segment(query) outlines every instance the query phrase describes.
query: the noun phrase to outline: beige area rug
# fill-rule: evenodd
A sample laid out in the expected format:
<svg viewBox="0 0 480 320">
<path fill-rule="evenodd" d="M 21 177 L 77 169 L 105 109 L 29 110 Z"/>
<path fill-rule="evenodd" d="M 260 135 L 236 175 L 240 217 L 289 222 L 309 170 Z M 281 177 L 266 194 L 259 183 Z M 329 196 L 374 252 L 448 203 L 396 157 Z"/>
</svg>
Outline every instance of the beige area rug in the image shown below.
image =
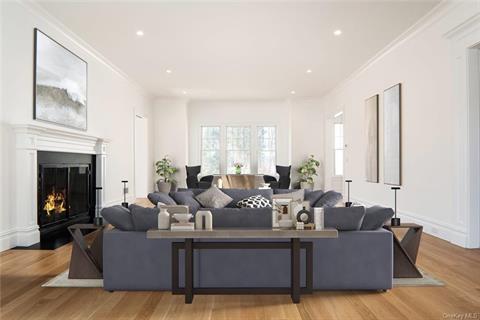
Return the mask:
<svg viewBox="0 0 480 320">
<path fill-rule="evenodd" d="M 67 270 L 43 284 L 42 287 L 56 287 L 85 288 L 103 288 L 103 279 L 69 279 L 68 274 L 69 270 Z M 433 277 L 421 270 L 424 277 L 422 278 L 401 278 L 393 279 L 393 287 L 416 286 L 445 286 L 444 282 L 441 281 Z"/>
<path fill-rule="evenodd" d="M 394 278 L 393 281 L 393 287 L 399 287 L 410 286 L 414 287 L 419 286 L 445 286 L 445 283 L 442 281 L 437 279 L 420 269 L 419 269 L 423 276 L 423 278 Z"/>
<path fill-rule="evenodd" d="M 103 279 L 69 279 L 68 276 L 69 270 L 67 270 L 43 284 L 42 287 L 59 287 L 80 288 L 103 288 Z"/>
</svg>

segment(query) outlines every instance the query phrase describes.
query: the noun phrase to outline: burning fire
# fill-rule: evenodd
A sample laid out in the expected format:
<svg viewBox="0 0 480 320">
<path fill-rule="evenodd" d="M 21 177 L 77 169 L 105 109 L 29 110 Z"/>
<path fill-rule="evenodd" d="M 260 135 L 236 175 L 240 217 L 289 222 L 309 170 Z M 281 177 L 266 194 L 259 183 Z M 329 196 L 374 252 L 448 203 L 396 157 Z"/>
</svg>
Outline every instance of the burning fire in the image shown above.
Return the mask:
<svg viewBox="0 0 480 320">
<path fill-rule="evenodd" d="M 64 205 L 65 203 L 65 198 L 63 192 L 55 192 L 54 188 L 51 193 L 47 195 L 47 199 L 45 201 L 44 209 L 47 213 L 48 216 L 50 216 L 52 212 L 57 213 L 57 214 L 66 211 L 66 209 Z"/>
</svg>

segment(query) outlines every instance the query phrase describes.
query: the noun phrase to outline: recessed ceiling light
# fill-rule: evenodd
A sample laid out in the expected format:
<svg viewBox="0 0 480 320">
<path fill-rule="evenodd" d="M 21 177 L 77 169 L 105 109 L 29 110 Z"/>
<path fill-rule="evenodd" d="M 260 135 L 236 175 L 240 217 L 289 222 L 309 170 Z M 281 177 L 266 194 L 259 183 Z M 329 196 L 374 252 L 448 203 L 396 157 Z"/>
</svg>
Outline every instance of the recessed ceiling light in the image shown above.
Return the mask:
<svg viewBox="0 0 480 320">
<path fill-rule="evenodd" d="M 187 93 L 187 91 L 182 91 L 182 94 L 186 95 Z"/>
<path fill-rule="evenodd" d="M 137 36 L 143 36 L 144 34 L 145 33 L 141 30 L 138 30 L 136 33 Z"/>
<path fill-rule="evenodd" d="M 293 89 L 290 93 L 293 95 L 296 94 L 296 93 Z"/>
<path fill-rule="evenodd" d="M 312 70 L 311 69 L 307 69 L 306 72 L 307 73 L 312 73 Z"/>
<path fill-rule="evenodd" d="M 338 29 L 339 30 L 336 30 L 332 33 L 336 36 L 340 36 L 342 34 L 342 30 Z"/>
<path fill-rule="evenodd" d="M 172 73 L 172 70 L 168 69 L 164 72 L 171 74 L 169 73 Z"/>
</svg>

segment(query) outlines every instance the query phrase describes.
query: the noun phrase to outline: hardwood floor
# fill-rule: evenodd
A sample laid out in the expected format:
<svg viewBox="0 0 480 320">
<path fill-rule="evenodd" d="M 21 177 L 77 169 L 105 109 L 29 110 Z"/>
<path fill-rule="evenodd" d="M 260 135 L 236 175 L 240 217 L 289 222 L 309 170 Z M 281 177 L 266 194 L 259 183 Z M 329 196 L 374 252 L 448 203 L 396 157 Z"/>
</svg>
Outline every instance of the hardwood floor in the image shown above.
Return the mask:
<svg viewBox="0 0 480 320">
<path fill-rule="evenodd" d="M 446 283 L 445 287 L 403 287 L 395 288 L 385 293 L 369 292 L 316 292 L 311 295 L 303 295 L 300 305 L 292 304 L 289 295 L 220 295 L 208 296 L 196 295 L 193 304 L 185 305 L 183 295 L 172 295 L 168 292 L 107 292 L 100 288 L 42 288 L 40 285 L 67 269 L 72 245 L 67 245 L 52 251 L 22 250 L 9 250 L 0 254 L 0 319 L 240 319 L 480 319 L 480 250 L 468 250 L 455 246 L 437 238 L 423 234 L 418 261 L 421 268 Z"/>
</svg>

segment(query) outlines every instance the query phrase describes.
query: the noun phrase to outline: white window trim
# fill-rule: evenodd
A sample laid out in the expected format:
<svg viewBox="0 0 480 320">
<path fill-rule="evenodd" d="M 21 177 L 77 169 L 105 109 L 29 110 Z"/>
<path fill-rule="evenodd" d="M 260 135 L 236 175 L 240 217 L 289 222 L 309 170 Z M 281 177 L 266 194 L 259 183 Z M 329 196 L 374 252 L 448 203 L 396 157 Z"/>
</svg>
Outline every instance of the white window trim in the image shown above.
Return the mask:
<svg viewBox="0 0 480 320">
<path fill-rule="evenodd" d="M 222 171 L 222 137 L 223 139 L 222 132 L 222 126 L 218 125 L 201 125 L 200 128 L 199 141 L 200 139 L 199 144 L 200 148 L 199 149 L 200 154 L 199 157 L 200 161 L 200 165 L 204 164 L 203 163 L 203 128 L 206 127 L 218 127 L 220 130 L 220 148 L 219 153 L 220 151 L 220 156 L 219 173 L 223 172 Z M 203 172 L 200 173 L 203 174 Z"/>
</svg>

